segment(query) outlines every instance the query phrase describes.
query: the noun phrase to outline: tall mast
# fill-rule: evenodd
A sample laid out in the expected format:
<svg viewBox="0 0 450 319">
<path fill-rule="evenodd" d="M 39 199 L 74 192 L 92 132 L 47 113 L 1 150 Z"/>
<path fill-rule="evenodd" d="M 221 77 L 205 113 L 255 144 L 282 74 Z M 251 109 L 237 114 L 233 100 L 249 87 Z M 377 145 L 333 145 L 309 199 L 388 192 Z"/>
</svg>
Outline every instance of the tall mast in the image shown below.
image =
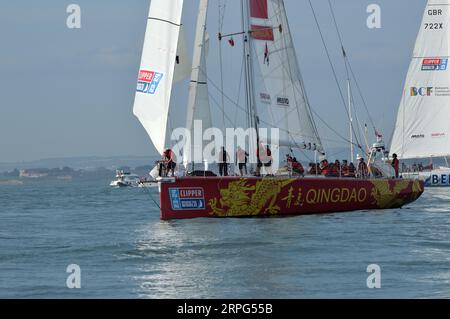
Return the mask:
<svg viewBox="0 0 450 319">
<path fill-rule="evenodd" d="M 225 120 L 225 97 L 224 90 L 223 69 L 223 64 L 222 41 L 219 41 L 219 61 L 220 77 L 221 99 L 221 108 L 222 114 L 223 130 L 225 131 L 226 127 Z M 219 20 L 218 31 L 220 35 L 222 32 L 222 26 L 223 20 L 222 16 L 224 15 L 224 12 L 222 12 L 222 6 L 220 0 L 219 3 Z"/>
<path fill-rule="evenodd" d="M 245 67 L 246 87 L 246 97 L 248 122 L 249 128 L 256 129 L 256 139 L 259 144 L 258 121 L 255 103 L 253 76 L 253 69 L 251 53 L 252 48 L 251 43 L 251 34 L 250 15 L 249 0 L 241 0 L 242 23 L 244 42 L 244 63 Z"/>
<path fill-rule="evenodd" d="M 350 162 L 354 162 L 354 152 L 353 133 L 353 123 L 352 106 L 351 89 L 350 78 L 348 78 L 347 81 L 348 104 L 349 119 L 350 139 Z"/>
<path fill-rule="evenodd" d="M 246 29 L 245 8 L 244 1 L 246 0 L 241 0 L 241 23 L 243 42 L 243 58 L 245 85 L 245 97 L 247 112 L 247 122 L 248 128 L 251 128 L 250 114 L 249 109 L 250 104 L 249 101 L 249 83 L 248 66 L 246 61 L 247 59 L 247 35 L 245 31 Z"/>
</svg>

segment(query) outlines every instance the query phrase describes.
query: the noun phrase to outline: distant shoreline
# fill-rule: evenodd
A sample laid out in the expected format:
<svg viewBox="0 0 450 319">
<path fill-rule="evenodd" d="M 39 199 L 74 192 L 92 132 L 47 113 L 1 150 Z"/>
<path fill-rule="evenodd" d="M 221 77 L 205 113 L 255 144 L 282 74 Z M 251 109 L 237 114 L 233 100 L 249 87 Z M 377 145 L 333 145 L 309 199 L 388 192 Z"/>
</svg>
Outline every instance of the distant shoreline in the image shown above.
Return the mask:
<svg viewBox="0 0 450 319">
<path fill-rule="evenodd" d="M 0 163 L 0 176 L 5 176 L 16 177 L 18 171 L 23 170 L 42 171 L 49 174 L 48 170 L 53 171 L 55 174 L 58 169 L 63 171 L 64 167 L 68 173 L 73 173 L 73 171 L 80 171 L 94 173 L 105 170 L 115 172 L 115 170 L 123 168 L 133 170 L 149 166 L 154 166 L 154 162 L 160 158 L 157 156 L 124 156 L 98 157 L 92 156 L 94 157 L 81 157 L 59 158 L 52 158 L 33 161 L 9 163 Z"/>
</svg>

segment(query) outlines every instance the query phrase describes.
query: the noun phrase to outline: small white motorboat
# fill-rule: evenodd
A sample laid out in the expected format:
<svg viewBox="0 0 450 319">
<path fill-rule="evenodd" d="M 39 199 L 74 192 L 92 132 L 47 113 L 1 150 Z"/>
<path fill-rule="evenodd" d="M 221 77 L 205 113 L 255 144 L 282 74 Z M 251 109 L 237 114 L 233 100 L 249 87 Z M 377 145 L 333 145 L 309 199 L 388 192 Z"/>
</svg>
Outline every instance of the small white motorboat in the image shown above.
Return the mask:
<svg viewBox="0 0 450 319">
<path fill-rule="evenodd" d="M 111 185 L 109 186 L 118 188 L 121 187 L 134 187 L 138 186 L 139 180 L 140 182 L 139 176 L 121 170 L 117 170 L 119 171 L 116 171 L 116 179 L 109 184 Z"/>
</svg>

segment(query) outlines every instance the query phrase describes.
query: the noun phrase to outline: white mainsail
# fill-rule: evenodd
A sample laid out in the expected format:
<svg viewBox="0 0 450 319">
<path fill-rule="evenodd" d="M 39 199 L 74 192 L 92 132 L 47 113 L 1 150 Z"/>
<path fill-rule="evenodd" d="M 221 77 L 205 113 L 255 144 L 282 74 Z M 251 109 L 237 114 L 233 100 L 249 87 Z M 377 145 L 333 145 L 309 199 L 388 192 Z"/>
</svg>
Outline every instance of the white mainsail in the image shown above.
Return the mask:
<svg viewBox="0 0 450 319">
<path fill-rule="evenodd" d="M 194 121 L 201 121 L 202 127 L 201 137 L 205 130 L 212 127 L 212 123 L 207 82 L 206 59 L 208 46 L 207 41 L 206 24 L 207 18 L 208 0 L 200 0 L 197 23 L 193 57 L 191 79 L 189 87 L 189 97 L 187 109 L 187 118 L 186 127 L 191 133 L 192 141 L 191 154 L 184 152 L 184 163 L 197 162 L 201 162 L 204 160 L 202 155 L 204 146 L 202 141 L 198 145 L 194 140 Z"/>
<path fill-rule="evenodd" d="M 321 141 L 313 119 L 301 76 L 300 70 L 287 18 L 283 0 L 249 0 L 249 26 L 251 30 L 250 40 L 251 44 L 253 87 L 256 110 L 259 122 L 258 128 L 280 128 L 280 146 L 314 150 L 324 153 Z"/>
<path fill-rule="evenodd" d="M 413 54 L 406 81 L 402 99 L 400 104 L 395 129 L 391 146 L 391 153 L 396 153 L 402 159 L 441 157 L 450 156 L 450 71 L 448 65 L 450 54 L 449 42 L 450 0 L 429 0 L 425 11 Z"/>
<path fill-rule="evenodd" d="M 152 0 L 150 7 L 141 64 L 138 81 L 134 107 L 134 113 L 138 118 L 148 133 L 156 149 L 162 154 L 164 150 L 170 101 L 176 63 L 183 4 L 183 0 Z"/>
</svg>

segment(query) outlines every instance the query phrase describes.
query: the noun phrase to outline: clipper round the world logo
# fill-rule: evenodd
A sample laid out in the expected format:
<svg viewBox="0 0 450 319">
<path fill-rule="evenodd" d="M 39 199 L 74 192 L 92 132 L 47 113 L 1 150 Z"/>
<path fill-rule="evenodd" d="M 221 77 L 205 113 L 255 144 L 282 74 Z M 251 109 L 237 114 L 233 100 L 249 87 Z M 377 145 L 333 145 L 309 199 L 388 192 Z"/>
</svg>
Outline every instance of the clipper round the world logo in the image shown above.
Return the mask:
<svg viewBox="0 0 450 319">
<path fill-rule="evenodd" d="M 163 73 L 151 71 L 144 70 L 140 70 L 139 75 L 137 86 L 137 92 L 145 93 L 154 95 L 163 77 Z"/>
</svg>

